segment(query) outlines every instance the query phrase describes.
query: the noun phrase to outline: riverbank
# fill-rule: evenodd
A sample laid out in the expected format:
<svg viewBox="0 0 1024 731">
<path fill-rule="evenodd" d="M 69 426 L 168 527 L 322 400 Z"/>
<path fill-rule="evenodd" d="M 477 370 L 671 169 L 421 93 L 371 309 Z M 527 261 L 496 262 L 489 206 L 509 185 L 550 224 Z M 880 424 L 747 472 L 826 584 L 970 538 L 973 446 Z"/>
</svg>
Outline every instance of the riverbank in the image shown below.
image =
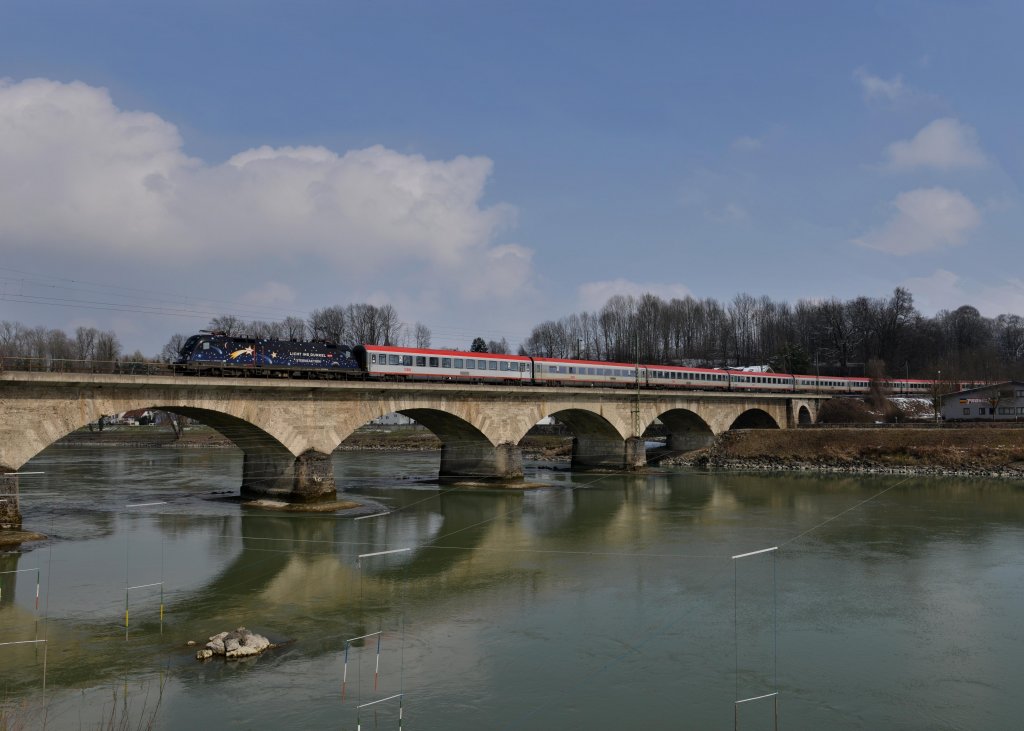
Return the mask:
<svg viewBox="0 0 1024 731">
<path fill-rule="evenodd" d="M 702 469 L 778 471 L 806 471 L 1013 477 L 1024 477 L 1024 430 L 988 427 L 979 429 L 964 428 L 956 429 L 841 429 L 742 430 L 723 433 L 710 448 L 667 459 L 663 463 L 689 466 Z"/>
</svg>

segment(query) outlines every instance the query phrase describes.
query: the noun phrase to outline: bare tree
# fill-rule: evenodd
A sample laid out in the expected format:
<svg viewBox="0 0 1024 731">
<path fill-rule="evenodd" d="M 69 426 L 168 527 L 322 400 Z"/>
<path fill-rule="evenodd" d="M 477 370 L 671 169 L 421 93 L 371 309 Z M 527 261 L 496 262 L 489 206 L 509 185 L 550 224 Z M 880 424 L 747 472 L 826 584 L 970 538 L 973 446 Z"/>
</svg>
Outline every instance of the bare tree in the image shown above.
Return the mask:
<svg viewBox="0 0 1024 731">
<path fill-rule="evenodd" d="M 289 316 L 284 319 L 281 324 L 282 328 L 282 335 L 284 339 L 297 341 L 306 339 L 306 324 L 304 320 L 293 316 Z"/>
<path fill-rule="evenodd" d="M 75 332 L 75 351 L 74 356 L 77 360 L 84 361 L 89 361 L 94 359 L 98 331 L 96 328 L 78 327 Z"/>
<path fill-rule="evenodd" d="M 510 353 L 510 345 L 504 337 L 499 341 L 490 340 L 487 344 L 487 352 L 498 354 L 506 354 Z"/>
<path fill-rule="evenodd" d="M 244 321 L 233 315 L 223 315 L 212 318 L 207 329 L 214 331 L 223 332 L 226 336 L 231 337 L 243 336 L 247 330 Z"/>
<path fill-rule="evenodd" d="M 385 344 L 380 333 L 379 315 L 376 307 L 368 304 L 352 304 L 345 309 L 351 334 L 354 341 L 358 343 L 377 344 Z"/>
<path fill-rule="evenodd" d="M 338 343 L 347 342 L 351 333 L 349 327 L 350 321 L 346 309 L 340 306 L 333 306 L 315 310 L 310 314 L 308 322 L 309 336 L 314 339 Z"/>
<path fill-rule="evenodd" d="M 430 328 L 421 323 L 417 322 L 414 327 L 414 333 L 415 347 L 420 348 L 430 348 L 432 335 Z"/>
<path fill-rule="evenodd" d="M 95 362 L 102 365 L 103 370 L 113 369 L 113 363 L 119 359 L 121 346 L 116 334 L 111 331 L 98 333 L 96 341 Z"/>
<path fill-rule="evenodd" d="M 177 359 L 181 349 L 187 339 L 186 336 L 180 333 L 175 333 L 163 347 L 158 357 L 160 361 L 167 363 Z"/>
<path fill-rule="evenodd" d="M 257 320 L 249 323 L 246 327 L 246 331 L 249 337 L 268 340 L 279 340 L 284 338 L 284 330 L 283 323 L 277 322 L 269 322 Z"/>
<path fill-rule="evenodd" d="M 377 308 L 377 319 L 379 330 L 379 344 L 392 345 L 396 343 L 401 329 L 401 323 L 396 309 L 390 303 Z"/>
</svg>

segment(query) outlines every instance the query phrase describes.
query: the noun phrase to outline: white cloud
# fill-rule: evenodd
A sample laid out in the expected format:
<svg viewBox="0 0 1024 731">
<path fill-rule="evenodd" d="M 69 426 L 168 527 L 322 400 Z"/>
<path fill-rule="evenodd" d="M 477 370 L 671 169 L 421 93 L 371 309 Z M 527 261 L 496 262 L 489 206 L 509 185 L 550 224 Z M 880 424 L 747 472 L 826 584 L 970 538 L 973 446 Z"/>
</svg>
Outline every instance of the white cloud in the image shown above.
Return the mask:
<svg viewBox="0 0 1024 731">
<path fill-rule="evenodd" d="M 178 128 L 153 113 L 123 111 L 115 106 L 107 91 L 78 82 L 66 84 L 43 79 L 16 82 L 0 79 L 0 239 L 8 246 L 48 253 L 67 252 L 153 262 L 169 258 L 213 266 L 240 261 L 310 260 L 310 266 L 332 267 L 351 277 L 427 268 L 462 295 L 472 294 L 462 285 L 477 276 L 496 278 L 501 284 L 523 283 L 529 276 L 529 250 L 516 245 L 515 267 L 508 262 L 509 249 L 494 246 L 494 239 L 513 219 L 514 210 L 508 205 L 484 206 L 481 201 L 493 165 L 488 158 L 459 156 L 449 160 L 433 160 L 376 146 L 339 154 L 322 147 L 261 147 L 240 152 L 222 164 L 211 164 L 185 155 Z M 497 288 L 511 294 L 511 285 Z"/>
<path fill-rule="evenodd" d="M 883 226 L 853 241 L 859 245 L 897 255 L 907 255 L 965 243 L 967 234 L 981 223 L 981 218 L 978 210 L 971 201 L 959 192 L 939 187 L 918 189 L 902 193 L 892 202 L 896 214 Z"/>
<path fill-rule="evenodd" d="M 664 299 L 682 298 L 692 293 L 685 285 L 674 283 L 640 283 L 620 278 L 612 280 L 591 282 L 580 285 L 578 289 L 578 299 L 581 307 L 589 310 L 600 309 L 613 295 L 629 295 L 637 297 L 649 292 Z"/>
<path fill-rule="evenodd" d="M 742 151 L 751 151 L 759 149 L 763 146 L 763 140 L 749 136 L 742 136 L 733 141 L 731 146 L 733 150 Z"/>
<path fill-rule="evenodd" d="M 473 268 L 475 272 L 464 285 L 470 298 L 484 298 L 490 295 L 509 297 L 529 289 L 533 251 L 517 244 L 504 244 L 488 249 Z"/>
<path fill-rule="evenodd" d="M 913 293 L 916 305 L 923 313 L 932 314 L 943 309 L 953 310 L 965 304 L 972 304 L 985 316 L 994 317 L 1000 314 L 1024 312 L 1024 280 L 996 277 L 980 282 L 966 279 L 950 271 L 939 269 L 928 276 L 908 279 L 902 284 Z"/>
<path fill-rule="evenodd" d="M 976 131 L 970 126 L 962 123 L 953 118 L 942 118 L 933 121 L 920 130 L 912 139 L 895 142 L 888 147 L 886 153 L 886 167 L 893 171 L 903 171 L 923 167 L 945 170 L 957 168 L 978 168 L 986 166 L 988 162 L 978 143 Z"/>
<path fill-rule="evenodd" d="M 903 82 L 902 77 L 898 75 L 890 79 L 885 79 L 870 74 L 862 67 L 854 71 L 853 77 L 861 86 L 865 101 L 879 99 L 890 101 L 896 100 L 906 95 L 908 91 Z"/>
</svg>

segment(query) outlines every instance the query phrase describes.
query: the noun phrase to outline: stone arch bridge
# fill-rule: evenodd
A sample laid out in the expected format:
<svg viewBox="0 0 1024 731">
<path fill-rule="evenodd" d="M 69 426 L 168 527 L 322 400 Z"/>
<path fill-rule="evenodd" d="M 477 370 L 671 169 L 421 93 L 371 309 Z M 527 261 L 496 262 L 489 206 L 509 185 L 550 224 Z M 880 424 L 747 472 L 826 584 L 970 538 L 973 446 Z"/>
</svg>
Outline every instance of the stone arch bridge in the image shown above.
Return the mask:
<svg viewBox="0 0 1024 731">
<path fill-rule="evenodd" d="M 335 494 L 335 483 L 329 454 L 357 428 L 391 411 L 407 415 L 434 432 L 442 442 L 440 475 L 512 479 L 522 476 L 521 440 L 539 420 L 553 415 L 574 433 L 572 469 L 640 469 L 647 463 L 642 431 L 658 418 L 665 426 L 671 451 L 701 447 L 729 428 L 786 428 L 815 421 L 822 396 L 793 393 L 765 394 L 687 391 L 640 391 L 604 388 L 501 387 L 435 383 L 396 383 L 89 374 L 0 372 L 0 473 L 14 473 L 42 450 L 65 435 L 105 415 L 148 407 L 195 418 L 231 439 L 243 452 L 242 493 L 306 500 Z M 8 474 L 0 478 L 0 491 L 16 496 L 17 476 Z"/>
</svg>

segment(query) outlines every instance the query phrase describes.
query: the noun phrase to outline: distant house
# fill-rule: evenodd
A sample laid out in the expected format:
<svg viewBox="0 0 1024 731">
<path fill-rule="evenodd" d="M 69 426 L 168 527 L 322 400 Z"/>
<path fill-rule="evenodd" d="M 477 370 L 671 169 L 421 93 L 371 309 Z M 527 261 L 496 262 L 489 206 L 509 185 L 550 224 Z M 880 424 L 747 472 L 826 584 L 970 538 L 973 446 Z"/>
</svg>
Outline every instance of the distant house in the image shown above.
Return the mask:
<svg viewBox="0 0 1024 731">
<path fill-rule="evenodd" d="M 1024 420 L 1024 381 L 1009 381 L 1003 383 L 981 386 L 943 395 L 941 399 L 941 413 L 944 420 L 951 421 L 1015 421 Z"/>
<path fill-rule="evenodd" d="M 415 424 L 414 420 L 407 416 L 394 412 L 375 418 L 369 423 L 376 426 L 405 426 Z"/>
<path fill-rule="evenodd" d="M 153 411 L 148 409 L 138 409 L 116 414 L 104 416 L 104 424 L 110 426 L 116 425 L 127 426 L 147 425 L 154 423 L 155 417 Z"/>
</svg>

